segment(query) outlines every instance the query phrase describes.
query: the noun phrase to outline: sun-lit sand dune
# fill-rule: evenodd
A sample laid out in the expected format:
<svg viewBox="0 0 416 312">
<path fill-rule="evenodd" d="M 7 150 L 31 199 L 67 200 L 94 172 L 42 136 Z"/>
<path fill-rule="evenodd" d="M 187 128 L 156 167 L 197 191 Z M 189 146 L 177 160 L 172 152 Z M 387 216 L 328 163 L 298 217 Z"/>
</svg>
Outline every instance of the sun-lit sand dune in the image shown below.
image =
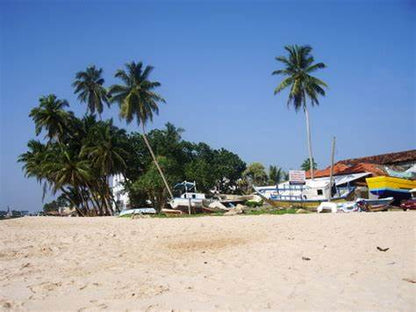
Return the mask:
<svg viewBox="0 0 416 312">
<path fill-rule="evenodd" d="M 135 311 L 261 311 L 265 310 L 294 311 L 312 310 L 317 311 L 351 310 L 356 311 L 410 311 L 415 309 L 416 287 L 416 212 L 386 212 L 381 213 L 286 215 L 152 219 L 98 218 L 72 218 L 30 217 L 0 222 L 0 306 L 2 310 L 58 311 Z M 381 252 L 377 247 L 390 249 Z"/>
</svg>

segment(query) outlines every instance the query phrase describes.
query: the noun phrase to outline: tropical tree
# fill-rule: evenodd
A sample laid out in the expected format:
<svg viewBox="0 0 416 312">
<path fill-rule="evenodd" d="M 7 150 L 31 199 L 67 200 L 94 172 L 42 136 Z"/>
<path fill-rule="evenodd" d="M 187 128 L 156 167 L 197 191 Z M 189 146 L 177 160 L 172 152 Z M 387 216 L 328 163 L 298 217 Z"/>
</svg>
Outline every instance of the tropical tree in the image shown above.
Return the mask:
<svg viewBox="0 0 416 312">
<path fill-rule="evenodd" d="M 89 181 L 92 181 L 93 174 L 90 165 L 88 161 L 80 158 L 77 154 L 72 151 L 67 149 L 63 146 L 59 146 L 60 152 L 53 161 L 45 162 L 43 168 L 46 174 L 53 183 L 52 191 L 55 195 L 59 191 L 63 191 L 65 187 L 70 186 L 74 188 L 80 196 L 86 210 L 89 210 L 89 201 L 84 189 L 89 187 Z M 98 208 L 96 212 L 98 212 Z"/>
<path fill-rule="evenodd" d="M 107 177 L 116 174 L 121 173 L 126 166 L 124 158 L 128 155 L 124 147 L 126 143 L 127 145 L 125 131 L 117 128 L 113 126 L 112 119 L 107 122 L 102 122 L 98 124 L 93 128 L 81 150 L 81 155 L 86 157 L 91 160 L 92 166 L 97 169 L 100 175 Z"/>
<path fill-rule="evenodd" d="M 111 208 L 113 198 L 108 181 L 110 176 L 125 172 L 126 166 L 125 159 L 128 153 L 126 150 L 127 144 L 127 137 L 124 130 L 121 130 L 113 126 L 112 120 L 105 122 L 99 122 L 93 127 L 91 129 L 80 151 L 80 156 L 84 157 L 90 161 L 90 165 L 94 171 L 96 178 L 91 182 L 98 195 L 97 197 L 93 192 L 92 194 L 95 198 L 96 202 L 98 202 L 98 197 L 102 199 L 101 203 L 107 214 L 112 214 Z"/>
<path fill-rule="evenodd" d="M 122 84 L 116 85 L 112 85 L 109 90 L 111 97 L 111 101 L 119 104 L 121 118 L 125 119 L 129 125 L 135 118 L 138 125 L 142 127 L 142 135 L 156 166 L 171 197 L 173 197 L 172 193 L 166 179 L 147 138 L 145 126 L 147 122 L 153 120 L 153 113 L 158 114 L 159 109 L 158 104 L 166 101 L 158 94 L 154 90 L 161 85 L 159 82 L 148 80 L 153 68 L 152 66 L 147 66 L 143 68 L 143 62 L 136 63 L 132 62 L 126 64 L 126 70 L 121 69 L 116 72 L 115 77 L 121 80 Z"/>
<path fill-rule="evenodd" d="M 247 180 L 249 185 L 253 186 L 254 185 L 264 185 L 267 181 L 267 175 L 265 171 L 265 167 L 260 163 L 256 162 L 253 162 L 246 168 L 242 174 L 243 178 Z"/>
<path fill-rule="evenodd" d="M 39 106 L 32 109 L 29 115 L 33 120 L 35 124 L 35 129 L 36 135 L 39 135 L 44 129 L 47 133 L 46 137 L 51 141 L 60 141 L 65 134 L 68 128 L 68 124 L 70 120 L 73 116 L 72 112 L 65 111 L 65 107 L 70 106 L 66 100 L 61 100 L 57 99 L 56 95 L 52 94 L 50 95 L 41 97 L 39 100 Z"/>
<path fill-rule="evenodd" d="M 169 195 L 159 172 L 156 166 L 156 162 L 152 163 L 151 163 L 147 171 L 142 175 L 133 183 L 132 188 L 134 192 L 141 192 L 146 194 L 151 200 L 155 208 L 159 213 L 164 206 L 167 200 Z M 172 166 L 172 160 L 167 158 L 163 156 L 158 156 L 158 162 L 163 168 L 166 173 L 170 183 L 178 180 L 174 173 L 172 174 L 171 168 Z"/>
<path fill-rule="evenodd" d="M 110 105 L 107 89 L 103 86 L 104 80 L 102 77 L 102 68 L 97 69 L 95 66 L 89 66 L 85 71 L 81 71 L 76 74 L 75 80 L 72 85 L 74 88 L 74 93 L 78 95 L 78 98 L 81 103 L 87 103 L 87 114 L 88 110 L 93 115 L 96 111 L 101 116 L 103 109 L 104 104 Z"/>
<path fill-rule="evenodd" d="M 285 89 L 290 88 L 287 105 L 294 107 L 296 112 L 302 108 L 305 114 L 306 120 L 307 135 L 309 156 L 311 177 L 313 180 L 313 159 L 310 127 L 309 114 L 307 104 L 307 98 L 312 106 L 319 105 L 318 96 L 325 96 L 325 92 L 324 88 L 327 88 L 327 84 L 321 80 L 311 75 L 315 71 L 326 67 L 325 63 L 314 63 L 314 59 L 311 54 L 312 48 L 307 45 L 304 46 L 292 45 L 290 46 L 285 46 L 285 50 L 288 52 L 288 56 L 279 56 L 275 58 L 276 60 L 284 65 L 284 69 L 278 69 L 271 74 L 276 75 L 281 75 L 285 77 L 275 89 L 274 92 L 275 95 Z"/>
<path fill-rule="evenodd" d="M 305 159 L 301 165 L 301 169 L 305 171 L 307 171 L 311 169 L 310 164 L 311 164 L 309 159 L 307 159 L 309 158 Z M 317 164 L 312 157 L 313 170 L 316 170 L 317 168 Z"/>
<path fill-rule="evenodd" d="M 283 169 L 276 166 L 271 165 L 269 168 L 269 184 L 279 184 L 279 183 L 288 179 L 288 175 Z"/>
</svg>

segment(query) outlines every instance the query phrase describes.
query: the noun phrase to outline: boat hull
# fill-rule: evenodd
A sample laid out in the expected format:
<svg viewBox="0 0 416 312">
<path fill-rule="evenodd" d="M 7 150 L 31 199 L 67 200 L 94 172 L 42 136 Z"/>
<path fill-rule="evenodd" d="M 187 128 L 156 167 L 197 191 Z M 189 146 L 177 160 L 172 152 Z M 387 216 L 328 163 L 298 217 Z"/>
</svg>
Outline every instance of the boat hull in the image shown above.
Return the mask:
<svg viewBox="0 0 416 312">
<path fill-rule="evenodd" d="M 328 200 L 306 200 L 300 201 L 280 200 L 266 199 L 266 201 L 272 205 L 272 206 L 282 208 L 301 208 L 315 211 L 316 209 L 322 202 L 326 202 Z M 353 196 L 349 196 L 342 198 L 338 198 L 331 200 L 331 202 L 340 203 L 349 201 L 352 197 Z"/>
<path fill-rule="evenodd" d="M 382 177 L 375 177 L 366 179 L 369 190 L 372 194 L 379 196 L 380 198 L 391 197 L 395 198 L 394 199 L 393 205 L 398 205 L 401 200 L 409 199 L 411 196 L 410 189 L 416 188 L 416 181 L 392 177 L 380 176 Z"/>
</svg>

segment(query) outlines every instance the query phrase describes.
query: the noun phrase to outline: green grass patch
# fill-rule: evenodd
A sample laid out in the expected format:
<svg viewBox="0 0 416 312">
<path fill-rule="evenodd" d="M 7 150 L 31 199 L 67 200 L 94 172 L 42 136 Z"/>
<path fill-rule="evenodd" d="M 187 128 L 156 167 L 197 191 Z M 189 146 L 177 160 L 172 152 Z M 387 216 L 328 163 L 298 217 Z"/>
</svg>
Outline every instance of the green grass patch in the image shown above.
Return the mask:
<svg viewBox="0 0 416 312">
<path fill-rule="evenodd" d="M 261 209 L 251 210 L 244 213 L 247 215 L 261 215 L 265 214 L 276 215 L 291 214 L 295 214 L 297 210 L 298 209 L 291 208 L 287 208 L 289 209 Z"/>
</svg>

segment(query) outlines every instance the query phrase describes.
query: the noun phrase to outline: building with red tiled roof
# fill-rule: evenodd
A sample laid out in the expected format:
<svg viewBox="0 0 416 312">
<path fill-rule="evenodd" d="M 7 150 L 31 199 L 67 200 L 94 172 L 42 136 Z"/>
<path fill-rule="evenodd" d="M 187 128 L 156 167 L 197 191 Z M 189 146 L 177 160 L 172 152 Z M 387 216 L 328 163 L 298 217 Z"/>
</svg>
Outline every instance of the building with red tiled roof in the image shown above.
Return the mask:
<svg viewBox="0 0 416 312">
<path fill-rule="evenodd" d="M 374 164 L 368 163 L 359 163 L 353 166 L 348 166 L 341 162 L 339 162 L 334 165 L 334 169 L 333 174 L 336 175 L 341 175 L 358 173 L 369 172 L 374 176 L 382 176 L 387 174 L 382 168 L 382 166 Z M 314 178 L 326 177 L 330 177 L 330 166 L 326 168 L 321 170 L 314 170 Z M 306 171 L 306 177 L 310 179 L 310 171 Z"/>
<path fill-rule="evenodd" d="M 384 168 L 385 165 L 391 165 L 395 166 L 405 164 L 416 163 L 416 149 L 407 151 L 392 153 L 371 156 L 344 160 L 337 162 L 334 166 L 334 175 L 340 175 L 358 173 L 368 172 L 372 174 L 372 176 L 385 176 L 387 174 Z M 314 177 L 318 178 L 321 177 L 326 177 L 330 176 L 330 166 L 324 169 L 314 171 Z M 310 179 L 310 172 L 306 171 L 306 177 Z"/>
<path fill-rule="evenodd" d="M 371 156 L 352 159 L 342 160 L 337 163 L 342 163 L 350 166 L 355 165 L 361 163 L 366 163 L 382 165 L 400 165 L 405 163 L 416 162 L 416 150 L 409 150 L 407 151 L 383 154 Z"/>
</svg>

